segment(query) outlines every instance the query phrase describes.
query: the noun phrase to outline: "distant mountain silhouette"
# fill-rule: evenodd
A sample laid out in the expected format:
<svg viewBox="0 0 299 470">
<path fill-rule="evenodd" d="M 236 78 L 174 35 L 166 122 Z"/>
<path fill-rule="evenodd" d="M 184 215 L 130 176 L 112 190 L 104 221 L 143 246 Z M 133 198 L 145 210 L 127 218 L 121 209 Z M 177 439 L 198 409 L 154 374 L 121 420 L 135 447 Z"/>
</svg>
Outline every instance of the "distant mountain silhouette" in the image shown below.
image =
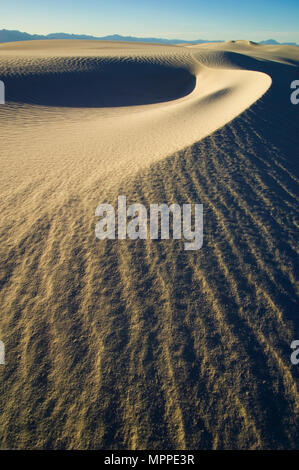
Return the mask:
<svg viewBox="0 0 299 470">
<path fill-rule="evenodd" d="M 208 42 L 224 42 L 222 41 L 209 41 L 201 39 L 190 41 L 179 39 L 150 38 L 141 38 L 130 36 L 122 36 L 117 34 L 100 37 L 93 36 L 89 35 L 83 35 L 63 33 L 52 33 L 47 35 L 43 35 L 31 34 L 25 32 L 21 32 L 17 30 L 10 30 L 2 29 L 0 32 L 0 42 L 6 42 L 23 41 L 30 40 L 53 39 L 69 39 L 102 40 L 117 41 L 140 42 L 146 42 L 168 44 L 180 44 L 184 43 L 197 44 Z"/>
<path fill-rule="evenodd" d="M 224 40 L 209 40 L 199 39 L 190 41 L 181 39 L 175 39 L 153 38 L 152 37 L 142 38 L 130 36 L 122 36 L 117 34 L 100 37 L 89 35 L 83 35 L 63 33 L 53 33 L 46 35 L 29 34 L 25 32 L 21 32 L 17 30 L 10 30 L 2 29 L 0 32 L 0 42 L 10 42 L 32 40 L 55 39 L 68 39 L 103 40 L 116 41 L 139 42 L 145 42 L 165 44 L 198 44 L 214 42 L 224 42 Z M 270 39 L 265 41 L 261 41 L 260 44 L 282 44 L 273 39 Z M 298 45 L 295 43 L 281 43 L 285 45 Z"/>
</svg>

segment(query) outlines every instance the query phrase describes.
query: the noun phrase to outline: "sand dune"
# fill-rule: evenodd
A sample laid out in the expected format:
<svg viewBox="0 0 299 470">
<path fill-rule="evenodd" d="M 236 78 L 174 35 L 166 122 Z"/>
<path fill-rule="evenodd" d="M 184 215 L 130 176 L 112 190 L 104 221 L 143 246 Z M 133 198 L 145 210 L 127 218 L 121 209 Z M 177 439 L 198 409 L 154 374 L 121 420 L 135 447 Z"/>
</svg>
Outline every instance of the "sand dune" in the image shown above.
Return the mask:
<svg viewBox="0 0 299 470">
<path fill-rule="evenodd" d="M 73 47 L 73 41 L 42 41 L 39 49 L 33 40 L 30 44 L 17 43 L 13 49 L 12 43 L 0 47 L 2 74 L 6 83 L 8 105 L 0 109 L 1 115 L 10 135 L 11 120 L 18 119 L 22 125 L 26 125 L 26 132 L 18 140 L 29 154 L 25 160 L 32 179 L 35 166 L 27 164 L 39 151 L 41 142 L 55 158 L 55 173 L 71 154 L 72 166 L 76 164 L 77 170 L 73 172 L 74 184 L 84 184 L 82 176 L 82 159 L 89 181 L 91 172 L 96 171 L 101 163 L 101 175 L 115 173 L 114 183 L 118 184 L 119 178 L 179 150 L 216 130 L 248 107 L 269 88 L 272 79 L 266 74 L 249 71 L 223 70 L 219 72 L 202 65 L 184 49 L 175 47 L 134 45 L 128 44 L 115 50 L 115 45 L 110 43 L 102 45 L 95 41 L 74 41 L 80 45 Z M 113 107 L 130 100 L 134 103 L 162 101 L 159 105 Z M 52 170 L 54 164 L 45 158 L 43 163 L 46 174 Z M 102 106 L 99 110 L 92 111 L 82 105 L 90 103 Z M 93 150 L 87 152 L 87 147 L 92 142 L 92 149 L 97 148 L 95 159 Z M 96 84 L 102 74 L 101 85 L 96 91 Z M 44 106 L 45 102 L 57 104 L 62 106 Z M 23 179 L 23 174 L 16 165 L 17 174 Z M 73 53 L 73 56 L 59 57 L 63 53 Z M 108 185 L 113 181 L 109 179 L 104 183 Z M 81 56 L 74 56 L 76 49 Z M 68 83 L 73 81 L 74 85 L 70 88 Z M 45 125 L 40 130 L 40 121 Z M 16 108 L 16 102 L 23 105 Z M 141 147 L 146 150 L 140 154 Z M 68 107 L 72 101 L 73 108 Z M 85 49 L 86 56 L 82 57 Z"/>
<path fill-rule="evenodd" d="M 7 364 L 2 369 L 1 448 L 128 448 L 132 449 L 251 448 L 295 448 L 298 444 L 297 424 L 298 410 L 297 372 L 289 359 L 291 342 L 296 336 L 296 255 L 295 233 L 298 199 L 298 110 L 290 102 L 290 82 L 298 77 L 299 49 L 291 46 L 263 46 L 244 41 L 183 47 L 91 41 L 31 41 L 20 43 L 0 44 L 0 77 L 6 84 L 6 105 L 0 105 L 1 207 L 1 339 L 6 344 Z M 198 252 L 186 253 L 179 241 L 102 241 L 96 240 L 94 211 L 99 202 L 115 202 L 118 194 L 126 194 L 130 202 L 203 203 L 205 212 L 204 247 Z"/>
</svg>

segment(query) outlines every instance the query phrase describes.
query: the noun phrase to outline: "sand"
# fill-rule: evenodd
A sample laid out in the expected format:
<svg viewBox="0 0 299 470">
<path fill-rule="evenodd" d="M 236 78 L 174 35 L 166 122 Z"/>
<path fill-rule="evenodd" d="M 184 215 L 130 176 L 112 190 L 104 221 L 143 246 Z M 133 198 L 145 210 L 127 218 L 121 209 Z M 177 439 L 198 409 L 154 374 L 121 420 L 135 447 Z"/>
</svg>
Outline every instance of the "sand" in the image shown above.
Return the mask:
<svg viewBox="0 0 299 470">
<path fill-rule="evenodd" d="M 290 344 L 298 335 L 296 276 L 298 209 L 298 110 L 290 101 L 290 82 L 298 78 L 299 50 L 296 46 L 264 46 L 245 41 L 185 46 L 168 46 L 134 43 L 47 40 L 0 44 L 0 78 L 6 84 L 6 104 L 0 106 L 1 210 L 0 236 L 1 336 L 6 348 L 6 365 L 1 367 L 1 447 L 23 449 L 223 449 L 298 448 L 298 368 L 290 363 Z M 204 246 L 199 252 L 184 252 L 182 241 L 102 241 L 95 239 L 95 207 L 102 202 L 115 203 L 118 194 L 125 194 L 130 202 L 204 203 Z"/>
</svg>

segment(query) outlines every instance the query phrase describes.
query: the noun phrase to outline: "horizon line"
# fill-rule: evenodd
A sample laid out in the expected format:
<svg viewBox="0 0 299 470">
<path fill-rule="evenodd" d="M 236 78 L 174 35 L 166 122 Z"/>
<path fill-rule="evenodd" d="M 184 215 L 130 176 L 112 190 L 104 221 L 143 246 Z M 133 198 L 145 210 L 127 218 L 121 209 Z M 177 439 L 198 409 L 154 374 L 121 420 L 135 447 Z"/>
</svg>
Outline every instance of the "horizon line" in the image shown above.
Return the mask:
<svg viewBox="0 0 299 470">
<path fill-rule="evenodd" d="M 114 33 L 106 34 L 102 36 L 97 36 L 93 34 L 81 33 L 71 33 L 62 31 L 46 33 L 30 33 L 27 31 L 23 31 L 16 29 L 8 29 L 4 28 L 0 29 L 0 33 L 5 31 L 10 32 L 16 32 L 22 34 L 26 34 L 30 36 L 41 36 L 45 37 L 62 34 L 72 36 L 85 36 L 89 38 L 93 38 L 96 40 L 105 40 L 106 37 L 111 37 L 118 36 L 124 38 L 131 38 L 143 40 L 144 39 L 148 40 L 150 39 L 168 41 L 174 42 L 177 41 L 181 41 L 187 43 L 192 43 L 197 41 L 212 42 L 244 41 L 248 41 L 253 42 L 259 44 L 270 41 L 275 41 L 279 45 L 286 45 L 290 44 L 298 46 L 298 45 L 295 41 L 280 42 L 273 37 L 260 41 L 255 41 L 247 39 L 206 39 L 198 37 L 195 39 L 186 39 L 178 37 L 171 38 L 167 37 L 157 36 L 152 35 L 148 36 L 135 36 L 131 34 L 124 34 Z"/>
</svg>

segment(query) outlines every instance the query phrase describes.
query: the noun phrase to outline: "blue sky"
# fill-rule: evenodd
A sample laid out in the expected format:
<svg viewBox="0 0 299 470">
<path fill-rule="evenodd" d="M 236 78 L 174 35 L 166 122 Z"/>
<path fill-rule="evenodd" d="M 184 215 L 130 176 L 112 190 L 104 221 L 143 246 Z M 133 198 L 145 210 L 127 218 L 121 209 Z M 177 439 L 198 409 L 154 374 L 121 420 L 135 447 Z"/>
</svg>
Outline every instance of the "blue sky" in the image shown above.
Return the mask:
<svg viewBox="0 0 299 470">
<path fill-rule="evenodd" d="M 84 33 L 100 36 L 114 33 L 146 37 L 180 38 L 189 40 L 201 38 L 206 39 L 250 39 L 256 41 L 273 38 L 281 42 L 299 42 L 299 0 L 102 0 L 53 0 L 49 1 L 31 0 L 8 0 L 1 5 L 0 12 L 0 28 L 15 29 L 32 33 L 46 34 L 51 32 Z"/>
</svg>

